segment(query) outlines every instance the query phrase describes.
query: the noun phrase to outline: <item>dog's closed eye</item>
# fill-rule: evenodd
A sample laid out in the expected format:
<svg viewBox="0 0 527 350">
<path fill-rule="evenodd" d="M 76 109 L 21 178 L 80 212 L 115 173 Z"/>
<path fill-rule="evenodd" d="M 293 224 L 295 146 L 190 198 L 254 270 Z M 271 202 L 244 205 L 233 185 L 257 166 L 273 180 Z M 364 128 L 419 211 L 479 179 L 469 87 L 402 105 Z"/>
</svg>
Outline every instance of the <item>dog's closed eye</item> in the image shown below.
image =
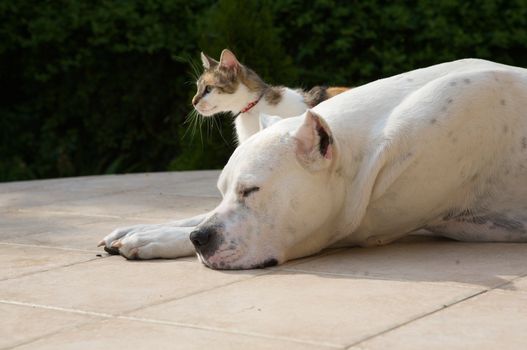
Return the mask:
<svg viewBox="0 0 527 350">
<path fill-rule="evenodd" d="M 255 187 L 251 187 L 244 189 L 241 191 L 242 197 L 246 198 L 247 197 L 254 192 L 256 192 L 260 190 L 260 187 L 254 186 Z"/>
</svg>

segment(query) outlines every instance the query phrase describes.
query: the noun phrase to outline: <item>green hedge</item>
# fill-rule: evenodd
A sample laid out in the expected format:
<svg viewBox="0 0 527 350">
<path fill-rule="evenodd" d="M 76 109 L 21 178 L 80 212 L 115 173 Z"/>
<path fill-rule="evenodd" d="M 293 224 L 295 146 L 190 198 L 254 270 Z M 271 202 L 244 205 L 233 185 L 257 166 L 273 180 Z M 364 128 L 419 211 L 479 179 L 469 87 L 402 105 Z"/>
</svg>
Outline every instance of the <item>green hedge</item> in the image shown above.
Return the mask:
<svg viewBox="0 0 527 350">
<path fill-rule="evenodd" d="M 191 109 L 190 100 L 194 92 L 193 71 L 198 65 L 199 50 L 203 50 L 216 57 L 224 46 L 231 48 L 246 62 L 270 82 L 307 87 L 318 84 L 355 85 L 410 69 L 464 57 L 479 57 L 527 67 L 527 1 L 519 0 L 458 1 L 448 0 L 438 2 L 410 1 L 398 2 L 376 1 L 212 0 L 45 1 L 3 0 L 0 4 L 0 76 L 4 88 L 0 98 L 0 181 L 91 174 L 207 168 L 219 168 L 224 164 L 233 148 L 232 122 L 226 117 L 205 121 L 201 128 L 189 130 L 189 123 L 184 123 Z"/>
</svg>

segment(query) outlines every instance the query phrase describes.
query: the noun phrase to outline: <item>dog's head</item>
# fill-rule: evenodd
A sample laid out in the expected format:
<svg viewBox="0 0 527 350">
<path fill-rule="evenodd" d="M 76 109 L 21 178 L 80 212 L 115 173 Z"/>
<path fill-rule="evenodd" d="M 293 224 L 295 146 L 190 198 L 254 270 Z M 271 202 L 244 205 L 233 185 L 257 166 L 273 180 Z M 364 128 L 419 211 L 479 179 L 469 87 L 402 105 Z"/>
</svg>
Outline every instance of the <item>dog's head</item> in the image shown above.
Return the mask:
<svg viewBox="0 0 527 350">
<path fill-rule="evenodd" d="M 293 258 L 315 253 L 326 246 L 330 232 L 321 232 L 332 218 L 335 205 L 343 195 L 342 180 L 334 176 L 337 151 L 331 131 L 325 121 L 313 112 L 309 111 L 303 116 L 283 120 L 253 136 L 235 150 L 219 179 L 218 186 L 223 196 L 223 200 L 206 221 L 199 225 L 190 237 L 202 262 L 207 266 L 217 269 L 245 269 L 272 266 Z"/>
</svg>

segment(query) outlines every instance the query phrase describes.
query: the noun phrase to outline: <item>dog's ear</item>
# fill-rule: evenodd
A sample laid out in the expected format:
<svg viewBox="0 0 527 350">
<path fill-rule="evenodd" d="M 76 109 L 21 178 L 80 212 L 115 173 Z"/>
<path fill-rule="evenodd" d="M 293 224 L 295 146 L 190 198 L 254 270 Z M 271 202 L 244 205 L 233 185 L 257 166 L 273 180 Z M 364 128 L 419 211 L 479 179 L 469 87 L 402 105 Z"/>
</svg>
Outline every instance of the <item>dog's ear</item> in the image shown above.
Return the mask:
<svg viewBox="0 0 527 350">
<path fill-rule="evenodd" d="M 228 69 L 233 69 L 233 70 L 237 69 L 240 65 L 240 64 L 236 57 L 230 50 L 226 49 L 224 49 L 221 54 L 220 61 L 220 67 Z"/>
<path fill-rule="evenodd" d="M 206 69 L 210 69 L 218 65 L 220 63 L 207 55 L 205 53 L 201 52 L 201 58 L 203 66 Z"/>
<path fill-rule="evenodd" d="M 307 110 L 302 124 L 292 135 L 296 143 L 296 154 L 300 162 L 312 170 L 320 170 L 330 165 L 334 155 L 334 149 L 332 133 L 328 125 L 322 117 L 311 110 Z"/>
<path fill-rule="evenodd" d="M 277 116 L 272 116 L 264 113 L 260 113 L 259 118 L 260 131 L 261 130 L 262 130 L 269 127 L 279 121 L 283 119 Z"/>
</svg>

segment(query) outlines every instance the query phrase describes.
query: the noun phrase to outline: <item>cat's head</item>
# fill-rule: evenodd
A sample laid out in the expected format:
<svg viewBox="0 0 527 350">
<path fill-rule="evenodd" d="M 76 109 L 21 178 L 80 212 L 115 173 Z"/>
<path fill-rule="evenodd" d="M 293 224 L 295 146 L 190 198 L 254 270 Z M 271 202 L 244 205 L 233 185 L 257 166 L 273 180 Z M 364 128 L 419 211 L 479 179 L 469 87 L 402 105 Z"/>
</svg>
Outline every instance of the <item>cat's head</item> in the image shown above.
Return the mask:
<svg viewBox="0 0 527 350">
<path fill-rule="evenodd" d="M 237 113 L 261 94 L 266 85 L 259 76 L 250 69 L 241 64 L 229 49 L 223 50 L 219 61 L 214 60 L 205 54 L 201 52 L 201 59 L 203 64 L 204 70 L 202 74 L 197 81 L 197 91 L 192 100 L 195 109 L 201 114 L 205 116 L 211 116 L 217 113 L 224 112 L 230 112 Z"/>
</svg>

